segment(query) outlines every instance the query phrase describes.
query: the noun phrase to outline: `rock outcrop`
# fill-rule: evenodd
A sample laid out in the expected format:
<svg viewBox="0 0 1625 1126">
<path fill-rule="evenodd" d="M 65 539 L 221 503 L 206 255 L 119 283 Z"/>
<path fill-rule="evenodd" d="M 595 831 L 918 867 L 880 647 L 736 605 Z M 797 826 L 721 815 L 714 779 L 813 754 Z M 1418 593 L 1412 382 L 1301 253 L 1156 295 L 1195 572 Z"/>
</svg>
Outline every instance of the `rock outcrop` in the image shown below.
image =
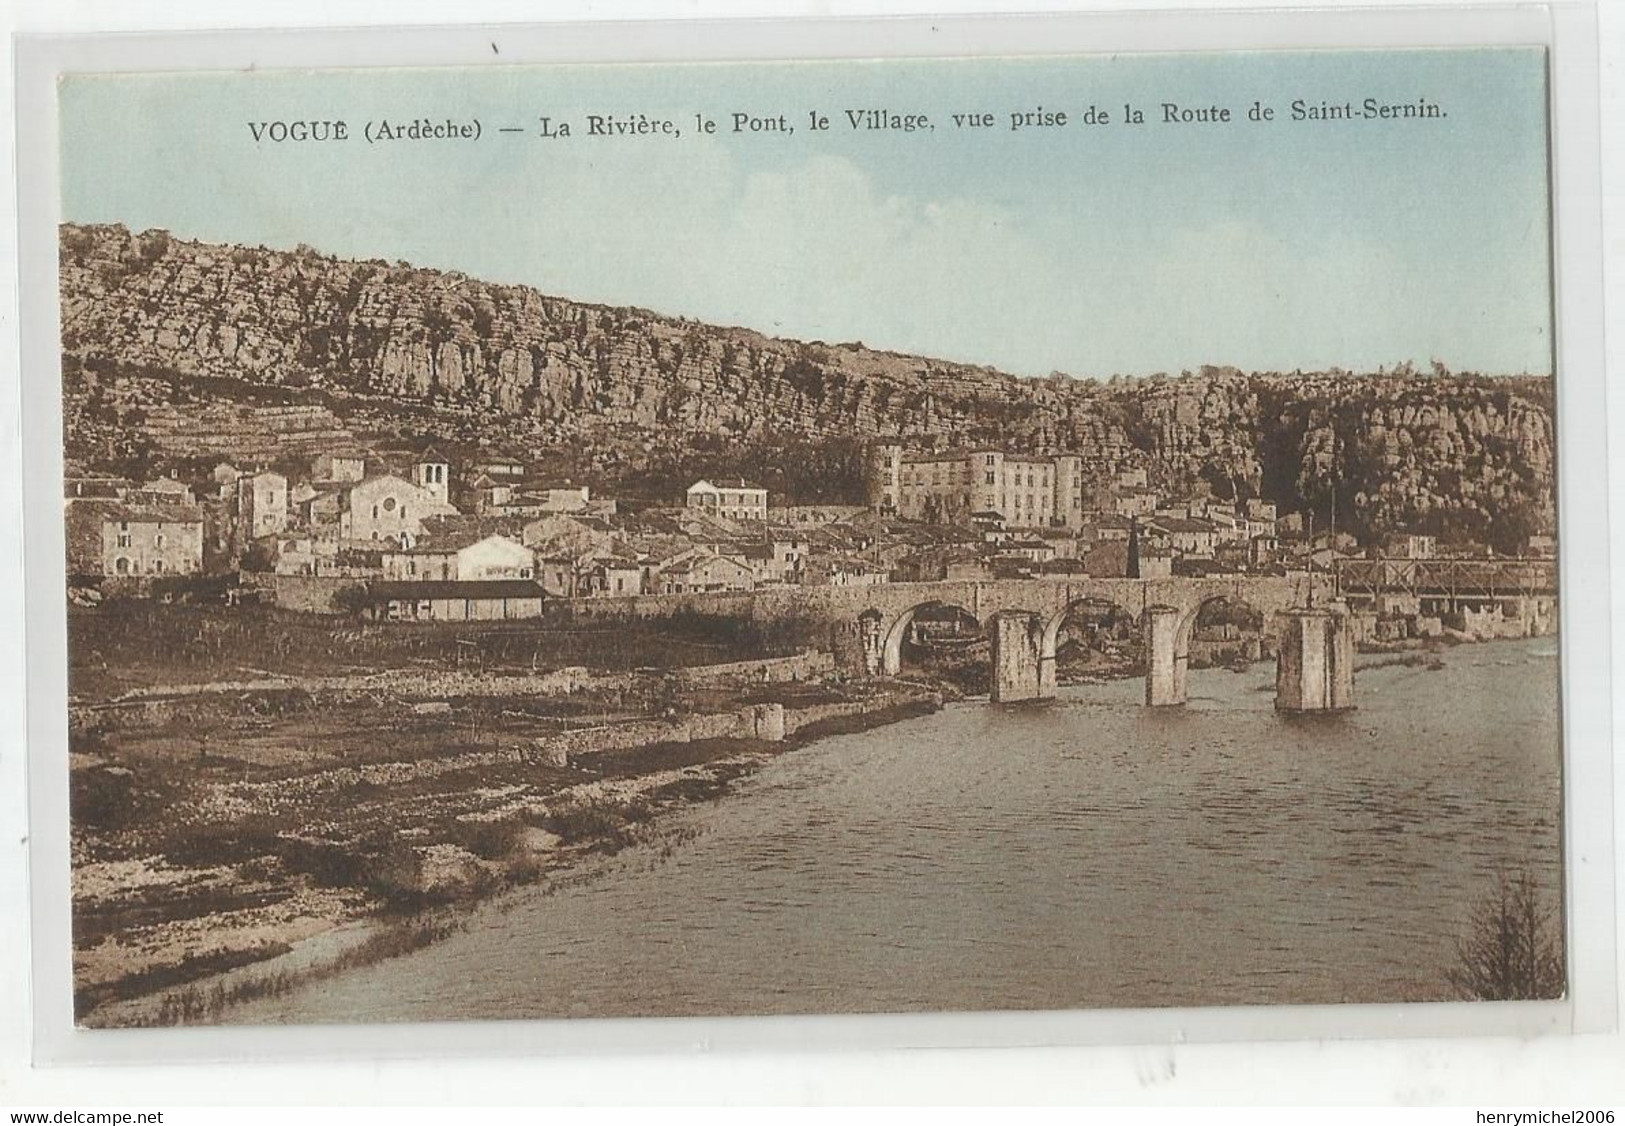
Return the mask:
<svg viewBox="0 0 1625 1126">
<path fill-rule="evenodd" d="M 400 263 L 338 260 L 303 247 L 290 251 L 205 244 L 114 226 L 69 226 L 61 230 L 63 350 L 78 365 L 110 364 L 355 401 L 376 412 L 382 400 L 441 411 L 521 436 L 526 446 L 598 449 L 603 472 L 628 475 L 677 470 L 672 447 L 705 436 L 714 446 L 772 448 L 774 443 L 887 438 L 918 446 L 994 442 L 1016 449 L 1076 451 L 1099 474 L 1142 465 L 1160 485 L 1262 494 L 1293 508 L 1338 500 L 1341 522 L 1364 533 L 1440 521 L 1479 534 L 1504 519 L 1541 531 L 1553 524 L 1552 381 L 1401 372 L 1379 375 L 1264 373 L 1209 368 L 1181 377 L 1095 381 L 1021 378 L 984 368 L 842 344 L 796 342 L 627 308 L 597 306 Z M 828 500 L 862 487 L 849 471 L 837 485 L 786 499 Z"/>
</svg>

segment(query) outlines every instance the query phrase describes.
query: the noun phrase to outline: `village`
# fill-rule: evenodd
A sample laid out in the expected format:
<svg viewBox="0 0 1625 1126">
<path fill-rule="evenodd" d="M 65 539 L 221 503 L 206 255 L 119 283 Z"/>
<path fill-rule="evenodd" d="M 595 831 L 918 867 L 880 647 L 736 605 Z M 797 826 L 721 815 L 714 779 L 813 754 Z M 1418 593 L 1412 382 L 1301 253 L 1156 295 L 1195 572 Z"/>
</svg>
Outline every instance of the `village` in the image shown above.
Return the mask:
<svg viewBox="0 0 1625 1126">
<path fill-rule="evenodd" d="M 490 452 L 454 459 L 429 446 L 380 452 L 354 443 L 301 458 L 286 454 L 247 465 L 224 459 L 190 476 L 177 463 L 144 482 L 68 466 L 68 572 L 75 601 L 85 604 L 110 594 L 219 595 L 224 602 L 251 598 L 287 609 L 397 621 L 509 620 L 540 617 L 549 600 L 755 591 L 765 588 L 1024 578 L 1278 575 L 1365 556 L 1407 560 L 1489 553 L 1480 545 L 1441 546 L 1433 535 L 1403 532 L 1370 546 L 1266 500 L 1163 495 L 1140 467 L 1102 477 L 1086 472 L 1083 456 L 993 449 L 917 451 L 886 443 L 875 447 L 868 504 L 791 504 L 746 479 L 674 481 L 668 505 L 629 505 L 582 482 L 548 478 L 523 457 Z M 1552 537 L 1536 536 L 1524 554 L 1550 558 Z M 236 408 L 271 417 L 310 408 Z M 273 429 L 287 418 L 254 418 Z M 300 433 L 307 446 L 323 431 Z"/>
</svg>

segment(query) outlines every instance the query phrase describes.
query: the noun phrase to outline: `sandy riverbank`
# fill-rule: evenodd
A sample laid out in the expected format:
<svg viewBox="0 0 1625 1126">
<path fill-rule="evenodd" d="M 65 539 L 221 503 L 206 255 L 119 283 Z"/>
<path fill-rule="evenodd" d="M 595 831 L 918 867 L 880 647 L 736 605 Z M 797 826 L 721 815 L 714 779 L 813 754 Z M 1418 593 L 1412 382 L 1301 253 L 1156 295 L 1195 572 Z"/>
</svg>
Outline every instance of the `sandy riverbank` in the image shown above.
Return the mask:
<svg viewBox="0 0 1625 1126">
<path fill-rule="evenodd" d="M 374 690 L 361 695 L 338 686 L 187 692 L 183 703 L 91 713 L 76 734 L 73 768 L 76 1009 L 82 1023 L 101 1026 L 206 1020 L 236 992 L 274 990 L 285 980 L 325 973 L 415 949 L 457 925 L 457 908 L 510 887 L 569 879 L 587 859 L 659 837 L 665 811 L 718 797 L 767 760 L 827 734 L 887 723 L 939 707 L 941 695 L 921 686 L 819 683 L 691 686 L 660 702 L 625 692 L 528 698 L 509 692 L 423 703 Z"/>
</svg>

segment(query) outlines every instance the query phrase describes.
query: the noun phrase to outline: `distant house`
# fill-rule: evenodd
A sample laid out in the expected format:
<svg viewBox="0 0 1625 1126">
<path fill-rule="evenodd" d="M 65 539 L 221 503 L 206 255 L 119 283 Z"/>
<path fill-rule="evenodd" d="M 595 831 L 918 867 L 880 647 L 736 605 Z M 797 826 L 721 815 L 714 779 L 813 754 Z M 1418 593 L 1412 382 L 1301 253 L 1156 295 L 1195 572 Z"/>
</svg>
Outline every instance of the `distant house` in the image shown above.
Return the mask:
<svg viewBox="0 0 1625 1126">
<path fill-rule="evenodd" d="M 890 582 L 890 573 L 886 567 L 855 555 L 820 555 L 808 560 L 804 581 L 810 585 L 823 585 L 845 587 L 881 585 Z"/>
<path fill-rule="evenodd" d="M 126 491 L 123 498 L 131 504 L 159 506 L 169 505 L 182 506 L 190 506 L 196 503 L 193 491 L 189 486 L 173 478 L 157 478 L 135 489 Z"/>
<path fill-rule="evenodd" d="M 1220 534 L 1214 524 L 1208 520 L 1160 516 L 1146 522 L 1144 526 L 1147 535 L 1166 544 L 1176 555 L 1191 557 L 1212 558 Z"/>
<path fill-rule="evenodd" d="M 383 559 L 381 551 L 342 546 L 338 541 L 307 536 L 292 536 L 278 539 L 274 571 L 281 575 L 378 579 L 383 577 Z"/>
<path fill-rule="evenodd" d="M 1055 546 L 1041 539 L 1029 538 L 1007 540 L 998 546 L 997 558 L 1006 559 L 1020 559 L 1035 563 L 1044 563 L 1056 557 Z"/>
<path fill-rule="evenodd" d="M 592 503 L 590 487 L 584 485 L 554 484 L 526 490 L 527 495 L 534 498 L 534 502 L 542 513 L 575 513 L 588 511 Z"/>
<path fill-rule="evenodd" d="M 235 493 L 236 481 L 244 472 L 230 462 L 221 461 L 214 466 L 210 474 L 210 478 L 217 487 L 217 496 L 223 500 L 229 500 Z"/>
<path fill-rule="evenodd" d="M 547 594 L 552 597 L 573 597 L 584 590 L 585 572 L 590 569 L 590 562 L 567 554 L 537 552 L 536 560 L 536 578 L 543 586 Z"/>
<path fill-rule="evenodd" d="M 557 513 L 543 516 L 524 524 L 521 533 L 522 543 L 547 554 L 577 556 L 613 551 L 616 545 L 615 536 L 604 522 L 586 516 Z"/>
<path fill-rule="evenodd" d="M 430 622 L 490 621 L 537 618 L 542 614 L 545 593 L 539 583 L 529 580 L 486 580 L 482 581 L 431 581 L 377 582 L 363 588 L 364 613 L 375 620 Z"/>
<path fill-rule="evenodd" d="M 757 585 L 768 585 L 792 582 L 798 580 L 807 550 L 806 540 L 797 534 L 784 530 L 775 530 L 765 542 L 746 543 L 736 549 L 722 548 L 719 552 L 739 559 L 752 569 Z"/>
<path fill-rule="evenodd" d="M 1397 533 L 1387 537 L 1383 543 L 1383 554 L 1392 558 L 1419 560 L 1434 559 L 1437 555 L 1437 544 L 1435 536 L 1413 533 Z"/>
<path fill-rule="evenodd" d="M 969 548 L 934 546 L 912 552 L 898 559 L 893 570 L 893 577 L 900 582 L 937 582 L 947 579 L 949 564 L 957 562 L 968 562 L 980 565 L 982 560 L 979 553 Z"/>
<path fill-rule="evenodd" d="M 1111 490 L 1105 499 L 1103 506 L 1108 513 L 1124 517 L 1148 516 L 1159 509 L 1159 496 L 1155 491 L 1142 487 L 1126 487 Z"/>
<path fill-rule="evenodd" d="M 294 501 L 294 493 L 290 490 L 290 504 L 294 505 L 304 526 L 314 535 L 328 539 L 337 539 L 341 535 L 346 497 L 346 486 L 328 484 L 321 486 L 313 486 L 306 497 L 300 489 L 301 499 Z"/>
<path fill-rule="evenodd" d="M 503 512 L 514 502 L 515 486 L 509 481 L 499 481 L 486 474 L 478 474 L 467 486 L 473 512 L 481 514 Z"/>
<path fill-rule="evenodd" d="M 118 500 L 127 495 L 134 487 L 134 482 L 127 478 L 115 476 L 94 476 L 80 474 L 65 477 L 65 499 L 70 502 L 81 500 Z"/>
<path fill-rule="evenodd" d="M 1218 545 L 1243 543 L 1250 538 L 1249 522 L 1230 508 L 1218 504 L 1208 505 L 1204 518 L 1215 527 Z"/>
<path fill-rule="evenodd" d="M 768 512 L 768 491 L 764 488 L 739 480 L 718 485 L 701 479 L 688 487 L 686 495 L 686 507 L 729 519 L 746 519 L 765 520 Z"/>
<path fill-rule="evenodd" d="M 1526 542 L 1525 549 L 1527 556 L 1535 558 L 1554 558 L 1556 553 L 1556 545 L 1555 536 L 1548 534 L 1539 534 L 1530 536 Z"/>
<path fill-rule="evenodd" d="M 706 552 L 680 558 L 661 568 L 658 573 L 660 593 L 671 594 L 749 591 L 755 588 L 755 579 L 750 567 L 738 560 Z"/>
<path fill-rule="evenodd" d="M 288 528 L 289 504 L 288 480 L 282 475 L 271 471 L 263 471 L 249 475 L 239 476 L 236 481 L 238 515 L 243 534 L 251 538 L 280 534 Z"/>
<path fill-rule="evenodd" d="M 468 581 L 506 579 L 532 579 L 536 577 L 535 552 L 517 541 L 499 534 L 480 535 L 477 530 L 462 535 L 438 538 L 430 544 L 383 553 L 383 572 L 386 579 L 402 581 L 425 579 L 448 581 Z"/>
<path fill-rule="evenodd" d="M 1083 570 L 1093 578 L 1121 578 L 1130 575 L 1129 558 L 1129 545 L 1126 537 L 1122 539 L 1100 539 L 1081 554 L 1079 561 Z"/>
<path fill-rule="evenodd" d="M 469 470 L 475 475 L 484 475 L 494 478 L 521 479 L 526 475 L 527 469 L 523 462 L 513 458 L 494 458 L 473 464 Z"/>
<path fill-rule="evenodd" d="M 313 459 L 311 472 L 312 480 L 318 482 L 352 483 L 362 481 L 365 477 L 366 461 L 364 455 L 357 453 L 324 453 Z"/>
<path fill-rule="evenodd" d="M 1090 518 L 1080 531 L 1080 539 L 1086 542 L 1102 543 L 1115 541 L 1125 543 L 1129 540 L 1134 523 L 1132 518 L 1114 513 L 1104 513 Z"/>
<path fill-rule="evenodd" d="M 799 505 L 774 509 L 774 518 L 794 528 L 809 528 L 845 522 L 865 514 L 869 509 L 865 506 L 839 505 Z"/>
<path fill-rule="evenodd" d="M 1278 518 L 1277 506 L 1275 502 L 1264 500 L 1260 498 L 1249 498 L 1244 505 L 1243 511 L 1247 520 L 1262 523 L 1266 523 L 1273 526 Z"/>
<path fill-rule="evenodd" d="M 194 507 L 139 507 L 122 504 L 81 505 L 70 511 L 70 571 L 98 574 L 111 578 L 128 578 L 196 574 L 202 571 L 204 532 L 203 514 Z"/>
<path fill-rule="evenodd" d="M 619 555 L 601 557 L 593 561 L 589 574 L 589 593 L 598 596 L 628 596 L 643 593 L 643 571 L 637 559 Z"/>
</svg>

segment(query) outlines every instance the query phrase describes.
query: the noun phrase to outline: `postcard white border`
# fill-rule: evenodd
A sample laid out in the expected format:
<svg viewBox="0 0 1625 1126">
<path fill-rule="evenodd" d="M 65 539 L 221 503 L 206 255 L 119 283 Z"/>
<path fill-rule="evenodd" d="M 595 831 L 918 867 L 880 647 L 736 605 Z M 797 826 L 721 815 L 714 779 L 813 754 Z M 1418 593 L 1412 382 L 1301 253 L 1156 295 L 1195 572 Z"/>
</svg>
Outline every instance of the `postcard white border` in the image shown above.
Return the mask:
<svg viewBox="0 0 1625 1126">
<path fill-rule="evenodd" d="M 1124 1044 L 1601 1032 L 1618 1026 L 1610 656 L 1608 506 L 1602 316 L 1595 13 L 1585 4 L 1430 10 L 1356 8 L 1317 12 L 1208 12 L 788 21 L 633 23 L 244 32 L 24 40 L 17 45 L 20 287 L 26 641 L 35 1060 L 43 1064 L 543 1055 L 565 1053 L 873 1051 L 902 1047 Z M 239 1029 L 74 1030 L 69 1015 L 66 800 L 66 681 L 55 235 L 57 200 L 54 76 L 59 72 L 402 65 L 499 65 L 512 63 L 1049 54 L 1117 51 L 1481 45 L 1542 42 L 1551 48 L 1555 258 L 1560 384 L 1558 407 L 1567 799 L 1565 838 L 1574 992 L 1567 1002 L 1524 1005 L 1451 1004 L 781 1018 L 509 1022 Z"/>
</svg>

